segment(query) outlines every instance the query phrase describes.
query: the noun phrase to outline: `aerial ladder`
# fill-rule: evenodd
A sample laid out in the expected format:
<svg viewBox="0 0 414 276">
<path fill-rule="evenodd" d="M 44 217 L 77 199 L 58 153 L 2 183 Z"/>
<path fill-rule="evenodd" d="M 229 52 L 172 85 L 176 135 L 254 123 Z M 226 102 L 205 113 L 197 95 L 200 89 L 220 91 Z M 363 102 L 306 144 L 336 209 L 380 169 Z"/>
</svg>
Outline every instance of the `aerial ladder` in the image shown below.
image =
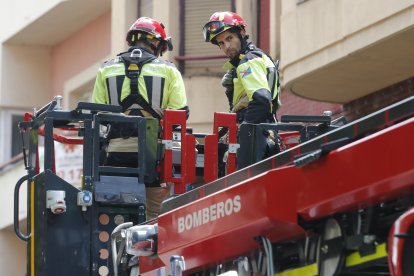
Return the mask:
<svg viewBox="0 0 414 276">
<path fill-rule="evenodd" d="M 414 196 L 414 163 L 409 160 L 414 153 L 411 143 L 414 137 L 414 98 L 408 98 L 353 122 L 347 122 L 342 118 L 334 120 L 328 115 L 314 116 L 283 116 L 278 124 L 243 124 L 237 127 L 234 114 L 216 113 L 212 134 L 196 134 L 186 126 L 185 111 L 167 111 L 163 120 L 122 115 L 120 107 L 80 102 L 71 112 L 62 110 L 60 97 L 56 98 L 38 111 L 26 115 L 19 127 L 29 138 L 26 166 L 27 174 L 17 182 L 15 192 L 15 231 L 18 237 L 27 242 L 27 275 L 373 275 L 383 273 L 394 275 L 414 275 L 414 267 L 410 259 L 414 252 Z M 140 149 L 138 154 L 139 168 L 109 167 L 102 165 L 102 128 L 112 122 L 137 123 Z M 56 175 L 54 146 L 55 142 L 83 145 L 82 187 L 77 188 Z M 173 182 L 170 198 L 164 201 L 157 219 L 147 221 L 145 217 L 145 181 Z M 19 190 L 25 182 L 28 189 L 27 233 L 22 233 L 18 222 Z M 263 131 L 278 133 L 282 151 L 263 160 Z M 40 159 L 39 146 L 40 135 L 44 137 L 44 158 Z M 64 137 L 56 130 L 74 131 L 77 136 Z M 224 142 L 219 136 L 221 128 L 227 128 L 228 139 Z"/>
</svg>

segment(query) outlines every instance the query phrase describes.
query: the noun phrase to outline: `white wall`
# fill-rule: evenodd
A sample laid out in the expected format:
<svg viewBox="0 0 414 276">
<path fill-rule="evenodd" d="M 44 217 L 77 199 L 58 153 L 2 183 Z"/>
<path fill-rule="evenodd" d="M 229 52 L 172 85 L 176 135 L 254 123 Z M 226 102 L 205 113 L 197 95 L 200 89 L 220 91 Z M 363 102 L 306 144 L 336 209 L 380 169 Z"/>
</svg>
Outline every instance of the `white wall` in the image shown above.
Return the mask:
<svg viewBox="0 0 414 276">
<path fill-rule="evenodd" d="M 23 176 L 27 174 L 22 161 L 14 166 L 9 170 L 0 174 L 1 181 L 0 188 L 1 189 L 0 196 L 0 208 L 1 212 L 0 219 L 0 230 L 13 225 L 14 215 L 13 209 L 14 203 L 14 191 L 15 185 L 19 179 Z M 20 193 L 19 210 L 19 218 L 22 219 L 26 218 L 27 210 L 27 181 L 21 185 Z M 1 273 L 0 273 L 0 275 L 6 275 Z"/>
<path fill-rule="evenodd" d="M 46 0 L 38 1 L 16 0 L 11 1 L 0 1 L 0 26 L 4 26 L 0 30 L 0 41 L 2 42 L 6 39 L 38 18 L 43 14 L 59 3 L 65 0 Z M 80 0 L 73 0 L 78 1 Z"/>
<path fill-rule="evenodd" d="M 296 6 L 297 0 L 284 0 L 282 6 L 282 46 L 283 64 L 287 65 L 312 54 L 333 46 L 333 44 L 342 42 L 359 32 L 367 31 L 368 27 L 381 21 L 414 5 L 414 0 L 402 0 L 398 1 L 378 0 L 338 0 L 334 1 L 330 0 L 310 0 Z M 366 46 L 374 41 L 378 41 L 390 34 L 386 32 L 366 32 L 364 38 L 363 44 L 357 46 L 360 47 Z M 347 54 L 345 44 L 341 47 L 339 46 L 332 51 L 343 55 Z M 398 31 L 397 22 L 394 22 L 394 26 L 389 25 L 389 29 L 392 32 Z M 399 23 L 403 26 L 410 23 L 406 21 Z"/>
<path fill-rule="evenodd" d="M 6 275 L 15 276 L 21 276 L 26 275 L 26 244 L 23 240 L 19 240 L 12 229 L 9 228 L 7 229 L 0 230 L 0 253 L 2 257 L 0 259 L 0 274 L 6 276 Z"/>
</svg>

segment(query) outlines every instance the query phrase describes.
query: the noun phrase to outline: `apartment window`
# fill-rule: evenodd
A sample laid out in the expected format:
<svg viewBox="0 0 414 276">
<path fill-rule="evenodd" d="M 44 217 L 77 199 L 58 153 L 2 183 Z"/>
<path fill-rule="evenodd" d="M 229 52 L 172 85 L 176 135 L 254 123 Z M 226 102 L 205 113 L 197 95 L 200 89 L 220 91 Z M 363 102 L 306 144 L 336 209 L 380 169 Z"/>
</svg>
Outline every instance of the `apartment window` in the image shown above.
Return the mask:
<svg viewBox="0 0 414 276">
<path fill-rule="evenodd" d="M 12 115 L 11 118 L 11 123 L 12 121 L 11 128 L 11 157 L 13 157 L 21 153 L 22 153 L 22 145 L 23 147 L 22 140 L 22 136 L 18 127 L 18 123 L 22 121 L 23 119 L 23 115 Z M 27 135 L 23 135 L 23 136 L 25 140 L 25 145 L 27 148 Z"/>
<path fill-rule="evenodd" d="M 21 153 L 22 151 L 22 143 L 20 131 L 18 127 L 18 123 L 23 119 L 24 112 L 15 110 L 0 110 L 0 128 L 5 131 L 0 131 L 0 164 L 7 162 L 13 157 Z M 25 138 L 25 144 L 27 147 L 27 137 L 23 137 Z"/>
<path fill-rule="evenodd" d="M 182 36 L 181 39 L 180 57 L 178 59 L 180 66 L 180 70 L 186 75 L 203 75 L 222 74 L 223 70 L 222 67 L 225 61 L 225 58 L 221 58 L 217 59 L 217 57 L 223 56 L 223 54 L 218 47 L 204 41 L 202 30 L 203 26 L 209 19 L 212 14 L 217 11 L 229 11 L 234 10 L 234 1 L 213 0 L 205 1 L 181 0 L 181 16 L 182 20 L 180 23 Z"/>
</svg>

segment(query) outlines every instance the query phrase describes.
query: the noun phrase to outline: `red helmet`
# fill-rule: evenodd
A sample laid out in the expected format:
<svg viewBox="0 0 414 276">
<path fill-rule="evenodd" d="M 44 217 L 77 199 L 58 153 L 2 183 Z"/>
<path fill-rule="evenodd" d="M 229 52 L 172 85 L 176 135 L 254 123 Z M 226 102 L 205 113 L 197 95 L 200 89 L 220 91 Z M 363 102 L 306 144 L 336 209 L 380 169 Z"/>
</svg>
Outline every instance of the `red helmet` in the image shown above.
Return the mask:
<svg viewBox="0 0 414 276">
<path fill-rule="evenodd" d="M 133 42 L 140 39 L 140 37 L 134 36 L 139 33 L 143 33 L 151 35 L 155 38 L 161 41 L 161 51 L 164 52 L 168 49 L 168 50 L 172 50 L 171 38 L 166 36 L 165 28 L 163 24 L 151 18 L 147 17 L 141 17 L 134 22 L 130 28 L 127 34 L 126 39 L 129 45 L 133 45 Z M 142 39 L 146 39 L 151 37 L 145 36 L 147 37 L 142 37 Z"/>
<path fill-rule="evenodd" d="M 208 23 L 204 24 L 203 31 L 204 38 L 206 42 L 211 42 L 216 44 L 215 37 L 220 34 L 232 28 L 244 29 L 246 26 L 242 17 L 235 13 L 231 12 L 215 12 L 210 18 Z"/>
</svg>

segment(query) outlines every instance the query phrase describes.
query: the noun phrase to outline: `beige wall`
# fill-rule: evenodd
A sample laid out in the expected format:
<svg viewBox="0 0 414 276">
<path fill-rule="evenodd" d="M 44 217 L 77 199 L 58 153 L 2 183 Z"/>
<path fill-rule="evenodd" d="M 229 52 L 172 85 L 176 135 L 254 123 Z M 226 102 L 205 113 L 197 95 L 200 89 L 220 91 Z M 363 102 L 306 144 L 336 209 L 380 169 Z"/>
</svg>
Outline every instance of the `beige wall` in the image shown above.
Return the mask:
<svg viewBox="0 0 414 276">
<path fill-rule="evenodd" d="M 166 34 L 172 38 L 173 46 L 173 51 L 167 51 L 162 57 L 172 62 L 176 61 L 172 58 L 179 55 L 179 43 L 180 39 L 179 24 L 179 0 L 172 0 L 168 1 L 162 0 L 153 0 L 153 7 L 154 19 L 158 20 L 165 25 Z"/>
<path fill-rule="evenodd" d="M 0 174 L 1 183 L 0 204 L 0 252 L 1 256 L 0 261 L 0 275 L 25 275 L 26 271 L 26 242 L 18 239 L 13 229 L 13 218 L 14 214 L 13 210 L 14 200 L 13 195 L 16 182 L 22 176 L 27 175 L 22 161 L 10 170 Z M 27 182 L 24 182 L 21 186 L 20 192 L 19 211 L 19 218 L 24 221 L 20 223 L 21 231 L 25 236 L 26 234 L 25 220 L 27 212 Z"/>
<path fill-rule="evenodd" d="M 0 68 L 0 108 L 24 108 L 31 112 L 32 107 L 40 107 L 49 102 L 54 94 L 62 94 L 64 81 L 84 68 L 91 65 L 98 58 L 102 59 L 109 53 L 110 27 L 110 0 L 91 0 L 86 2 L 79 0 L 63 1 L 53 0 L 37 2 L 23 0 L 5 1 L 0 4 L 0 22 L 7 27 L 0 30 L 1 45 Z M 100 46 L 96 47 L 97 42 Z"/>
<path fill-rule="evenodd" d="M 0 92 L 0 105 L 8 107 L 41 107 L 50 101 L 52 93 L 51 90 L 51 53 L 50 48 L 45 46 L 25 45 L 14 45 L 5 44 L 3 47 L 3 58 L 1 59 L 2 75 L 2 80 Z"/>
<path fill-rule="evenodd" d="M 52 76 L 52 87 L 53 95 L 62 95 L 64 83 L 69 79 L 91 65 L 96 63 L 97 59 L 103 61 L 106 56 L 110 53 L 110 47 L 111 35 L 110 31 L 111 25 L 111 12 L 107 12 L 80 30 L 57 45 L 52 48 Z"/>
<path fill-rule="evenodd" d="M 130 26 L 134 23 L 137 18 L 137 5 L 138 1 L 124 0 L 112 0 L 111 13 L 111 53 L 113 56 L 127 49 L 127 44 L 125 40 L 127 32 Z"/>
<path fill-rule="evenodd" d="M 236 13 L 238 13 L 244 20 L 247 23 L 246 30 L 249 35 L 250 40 L 255 43 L 256 43 L 257 35 L 257 24 L 256 26 L 257 18 L 257 9 L 258 1 L 256 0 L 236 0 Z"/>
<path fill-rule="evenodd" d="M 356 49 L 362 48 L 389 35 L 389 31 L 394 32 L 399 29 L 404 29 L 408 22 L 395 22 L 396 25 L 383 32 L 370 32 L 363 36 L 358 36 L 358 33 L 368 31 L 366 28 L 399 12 L 413 5 L 414 1 L 410 0 L 393 1 L 383 0 L 310 0 L 301 4 L 297 10 L 296 5 L 297 0 L 284 0 L 282 22 L 287 28 L 282 28 L 283 36 L 282 44 L 283 52 L 283 65 L 287 66 L 311 55 L 316 54 L 327 47 L 334 47 L 333 44 L 344 43 L 339 47 L 335 47 L 335 51 L 332 51 L 332 55 L 320 60 L 320 62 L 327 62 L 331 59 L 336 59 Z M 353 38 L 353 42 L 342 43 Z"/>
<path fill-rule="evenodd" d="M 201 133 L 213 133 L 212 124 L 213 116 L 214 112 L 227 112 L 229 108 L 226 96 L 225 95 L 223 87 L 221 85 L 221 78 L 203 77 L 191 77 L 189 78 L 184 78 L 185 85 L 188 99 L 188 104 L 190 108 L 190 116 L 188 122 L 189 126 L 194 128 L 194 132 Z"/>
<path fill-rule="evenodd" d="M 288 89 L 303 97 L 324 101 L 346 103 L 403 80 L 414 75 L 414 67 L 411 61 L 414 57 L 412 49 L 414 33 L 414 0 L 391 1 L 383 0 L 310 0 L 297 5 L 295 0 L 283 0 L 282 5 L 281 30 L 281 65 L 284 83 Z"/>
<path fill-rule="evenodd" d="M 0 252 L 1 256 L 0 261 L 0 275 L 14 275 L 18 276 L 22 275 L 26 275 L 26 243 L 23 241 L 18 239 L 14 232 L 11 228 L 0 230 Z"/>
<path fill-rule="evenodd" d="M 269 40 L 270 46 L 269 53 L 271 56 L 280 60 L 280 46 L 281 42 L 280 37 L 280 28 L 281 8 L 281 4 L 282 0 L 276 0 L 274 1 L 270 1 L 270 25 L 269 27 L 270 31 L 269 36 Z"/>
<path fill-rule="evenodd" d="M 24 168 L 23 162 L 21 162 L 16 164 L 12 169 L 7 171 L 0 174 L 1 183 L 0 204 L 0 211 L 8 210 L 5 212 L 1 212 L 0 219 L 0 230 L 5 228 L 9 226 L 13 223 L 13 218 L 14 214 L 13 210 L 14 202 L 14 189 L 18 179 L 23 176 L 27 174 Z M 26 218 L 27 210 L 27 181 L 21 185 L 20 193 L 19 210 L 19 218 L 22 219 Z"/>
</svg>

